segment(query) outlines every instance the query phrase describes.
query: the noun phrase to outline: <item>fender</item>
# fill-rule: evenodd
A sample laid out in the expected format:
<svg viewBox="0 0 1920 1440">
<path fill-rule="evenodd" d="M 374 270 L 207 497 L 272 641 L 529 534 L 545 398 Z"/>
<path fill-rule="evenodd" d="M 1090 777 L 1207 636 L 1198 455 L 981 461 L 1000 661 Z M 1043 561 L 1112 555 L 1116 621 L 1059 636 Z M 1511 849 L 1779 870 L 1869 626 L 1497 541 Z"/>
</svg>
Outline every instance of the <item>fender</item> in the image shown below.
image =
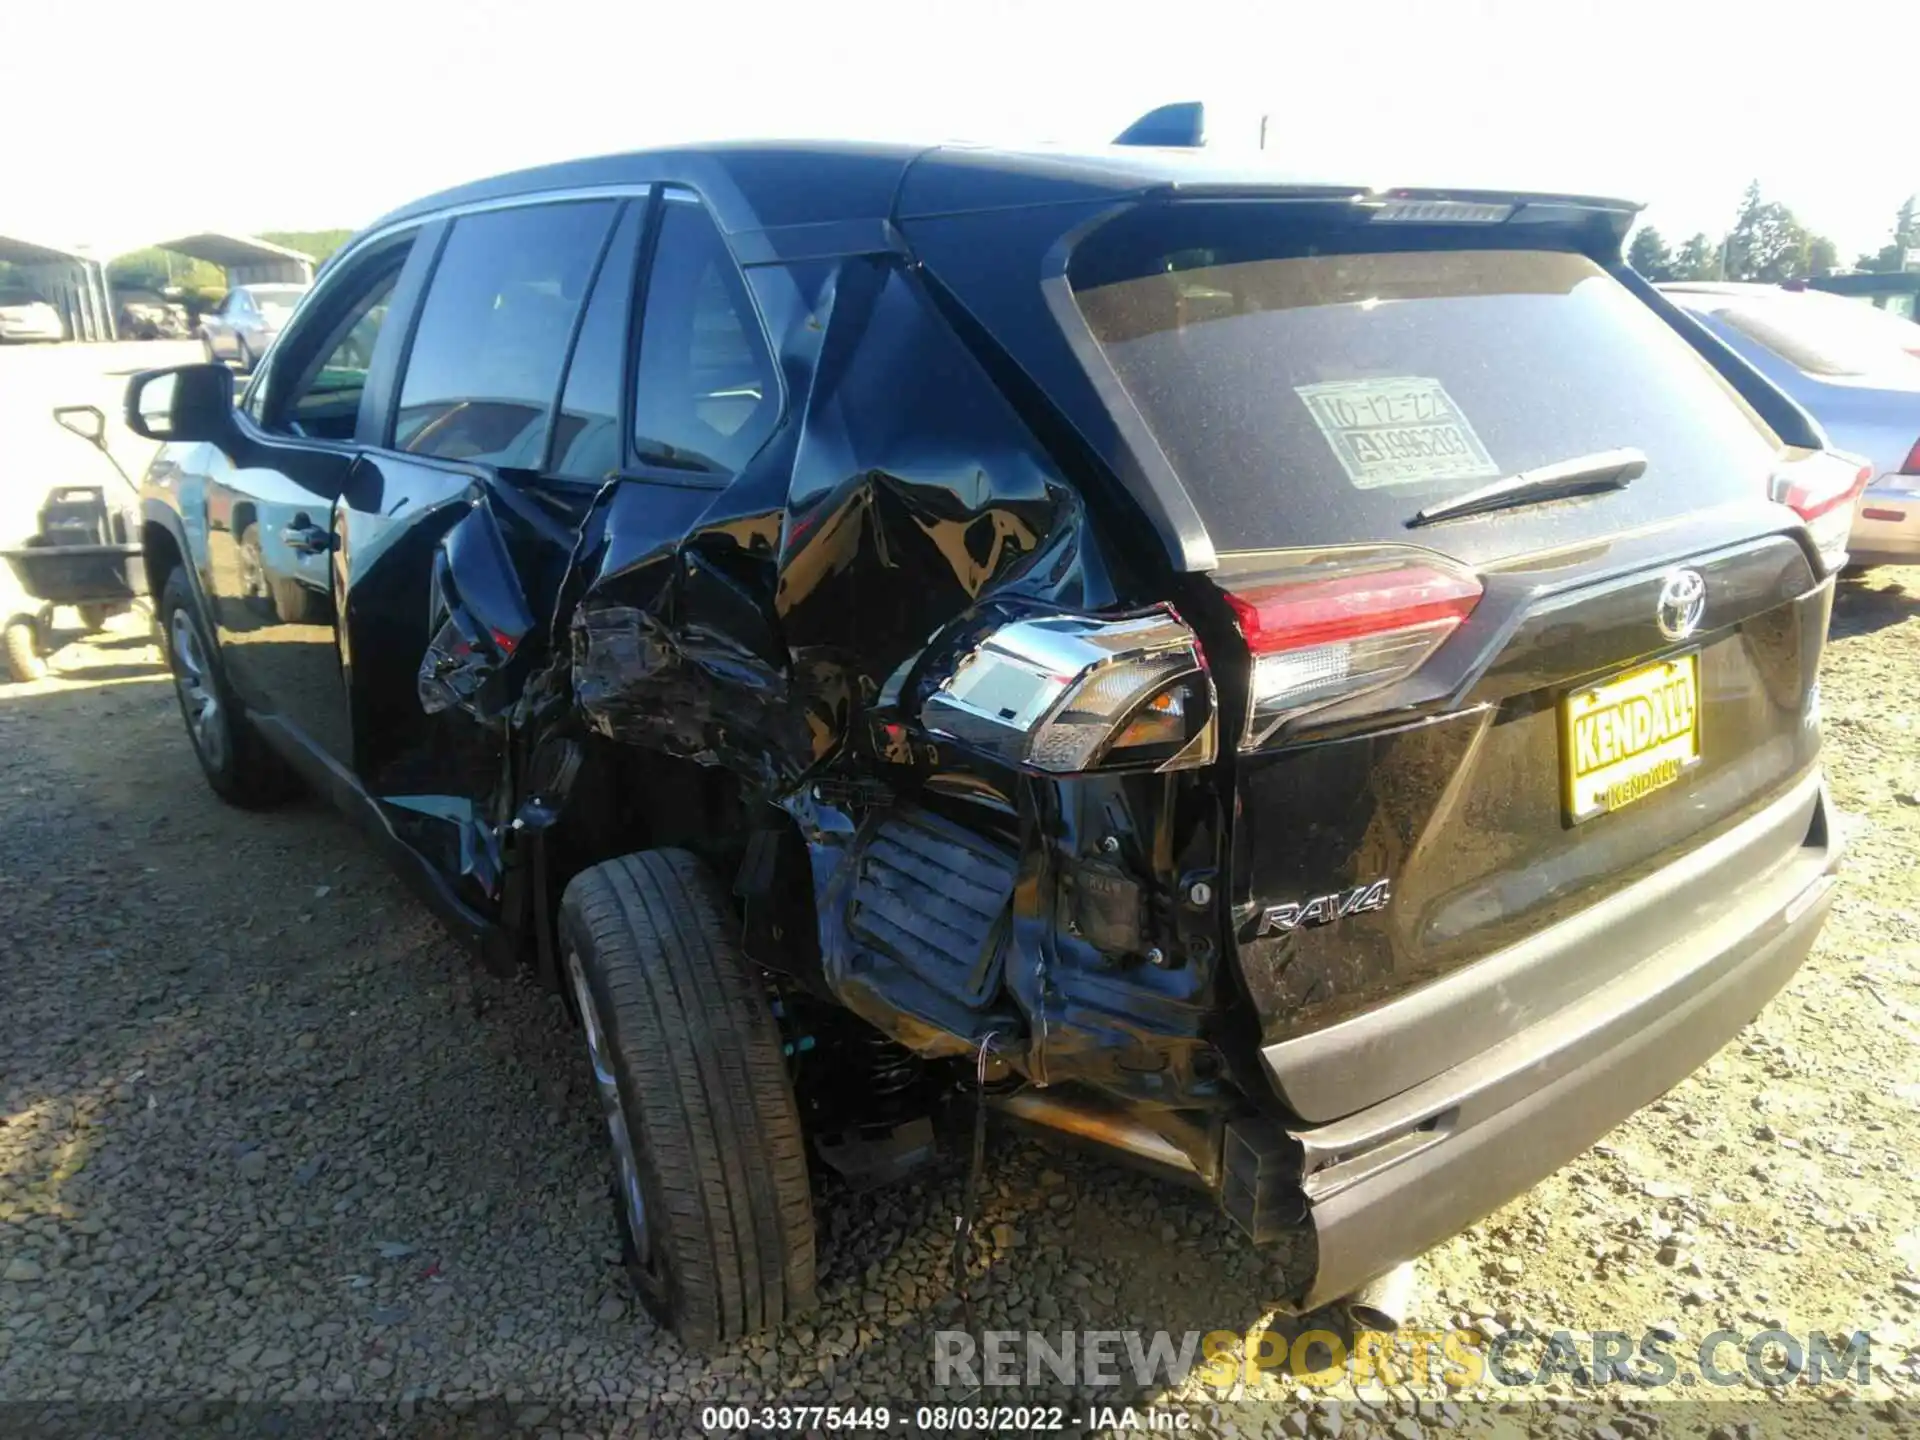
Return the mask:
<svg viewBox="0 0 1920 1440">
<path fill-rule="evenodd" d="M 205 632 L 219 648 L 218 632 L 207 592 L 204 546 L 199 552 L 190 543 L 183 518 L 175 505 L 149 494 L 143 494 L 141 508 L 143 554 L 151 597 L 157 606 L 166 573 L 172 568 L 172 557 L 163 553 L 155 542 L 155 531 L 164 532 L 180 559 L 188 581 L 188 588 Z"/>
</svg>

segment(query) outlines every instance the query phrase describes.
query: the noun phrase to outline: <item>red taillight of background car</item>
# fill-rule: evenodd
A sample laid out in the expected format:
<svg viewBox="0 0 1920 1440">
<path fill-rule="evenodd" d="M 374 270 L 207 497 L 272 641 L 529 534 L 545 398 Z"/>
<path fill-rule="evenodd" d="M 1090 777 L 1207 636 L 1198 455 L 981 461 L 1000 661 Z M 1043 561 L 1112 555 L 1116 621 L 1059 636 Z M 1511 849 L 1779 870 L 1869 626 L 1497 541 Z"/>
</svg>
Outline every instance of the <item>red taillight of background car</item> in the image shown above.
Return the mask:
<svg viewBox="0 0 1920 1440">
<path fill-rule="evenodd" d="M 1261 745 L 1289 718 L 1391 684 L 1416 670 L 1470 614 L 1483 593 L 1478 577 L 1437 557 L 1409 558 L 1404 551 L 1384 556 L 1336 557 L 1229 557 L 1219 579 L 1252 659 L 1248 723 L 1242 741 L 1243 750 Z"/>
<path fill-rule="evenodd" d="M 1848 540 L 1857 500 L 1872 478 L 1873 467 L 1858 457 L 1835 451 L 1822 451 L 1785 466 L 1775 476 L 1775 498 L 1799 514 L 1829 574 L 1846 564 Z"/>
</svg>

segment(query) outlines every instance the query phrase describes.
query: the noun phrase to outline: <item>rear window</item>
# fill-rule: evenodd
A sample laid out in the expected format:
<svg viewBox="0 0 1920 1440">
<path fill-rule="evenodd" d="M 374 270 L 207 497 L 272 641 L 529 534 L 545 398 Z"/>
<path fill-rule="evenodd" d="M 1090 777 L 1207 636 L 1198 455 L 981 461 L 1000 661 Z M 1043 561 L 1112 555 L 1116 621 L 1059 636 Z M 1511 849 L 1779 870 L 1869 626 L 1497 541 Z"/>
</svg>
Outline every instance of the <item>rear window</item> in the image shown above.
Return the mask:
<svg viewBox="0 0 1920 1440">
<path fill-rule="evenodd" d="M 1584 254 L 1520 247 L 1519 226 L 1394 226 L 1308 219 L 1275 205 L 1141 207 L 1097 231 L 1075 252 L 1068 275 L 1080 310 L 1105 357 L 1183 483 L 1221 551 L 1403 539 L 1483 559 L 1619 529 L 1759 483 L 1778 454 L 1777 437 L 1668 325 Z M 1649 470 L 1627 491 L 1409 531 L 1405 522 L 1421 508 L 1516 472 L 1625 446 L 1645 452 Z"/>
<path fill-rule="evenodd" d="M 1806 295 L 1783 295 L 1761 299 L 1742 298 L 1718 310 L 1719 319 L 1806 373 L 1842 378 L 1885 374 L 1920 380 L 1920 365 L 1908 351 L 1920 345 L 1920 327 L 1894 319 L 1857 302 Z M 1900 334 L 1902 325 L 1912 336 Z"/>
<path fill-rule="evenodd" d="M 261 312 L 270 319 L 283 321 L 293 312 L 305 291 L 298 290 L 266 291 L 254 290 L 251 294 Z"/>
</svg>

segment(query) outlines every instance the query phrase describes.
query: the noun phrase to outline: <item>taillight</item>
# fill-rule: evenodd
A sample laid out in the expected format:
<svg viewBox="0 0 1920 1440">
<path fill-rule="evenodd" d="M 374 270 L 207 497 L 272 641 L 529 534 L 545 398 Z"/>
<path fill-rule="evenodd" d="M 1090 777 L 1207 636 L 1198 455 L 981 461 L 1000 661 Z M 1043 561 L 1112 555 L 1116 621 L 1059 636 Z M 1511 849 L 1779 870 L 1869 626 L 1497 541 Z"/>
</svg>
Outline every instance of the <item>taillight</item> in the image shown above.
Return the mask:
<svg viewBox="0 0 1920 1440">
<path fill-rule="evenodd" d="M 1228 557 L 1218 577 L 1251 655 L 1249 718 L 1240 748 L 1249 749 L 1264 743 L 1281 724 L 1297 715 L 1386 686 L 1415 671 L 1475 608 L 1483 589 L 1473 573 L 1425 552 L 1395 549 L 1360 554 Z"/>
<path fill-rule="evenodd" d="M 1828 574 L 1842 569 L 1847 560 L 1847 545 L 1854 517 L 1855 504 L 1873 476 L 1873 467 L 1858 457 L 1835 451 L 1820 451 L 1788 464 L 1776 473 L 1774 498 L 1793 509 L 1801 518 Z"/>
<path fill-rule="evenodd" d="M 1215 755 L 1214 691 L 1197 638 L 1168 606 L 1123 618 L 1057 615 L 1012 620 L 980 636 L 949 661 L 935 665 L 948 671 L 924 701 L 920 719 L 928 732 L 977 747 L 1013 765 L 1056 775 L 1108 769 L 1178 770 L 1208 764 Z"/>
</svg>

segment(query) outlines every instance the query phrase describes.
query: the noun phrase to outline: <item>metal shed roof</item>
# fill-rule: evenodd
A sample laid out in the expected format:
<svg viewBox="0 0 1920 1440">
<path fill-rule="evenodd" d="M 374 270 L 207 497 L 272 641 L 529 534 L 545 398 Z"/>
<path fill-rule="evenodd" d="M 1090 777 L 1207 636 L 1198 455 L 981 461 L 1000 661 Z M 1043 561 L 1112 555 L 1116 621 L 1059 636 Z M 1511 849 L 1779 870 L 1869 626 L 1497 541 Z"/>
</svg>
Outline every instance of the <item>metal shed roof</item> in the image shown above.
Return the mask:
<svg viewBox="0 0 1920 1440">
<path fill-rule="evenodd" d="M 169 250 L 225 268 L 232 268 L 267 261 L 293 261 L 313 265 L 313 257 L 303 252 L 252 237 L 218 232 L 205 232 L 152 242 L 158 248 Z"/>
<path fill-rule="evenodd" d="M 0 235 L 0 261 L 21 265 L 37 265 L 53 263 L 69 263 L 82 264 L 93 263 L 93 257 L 72 250 L 49 246 L 18 237 Z"/>
</svg>

